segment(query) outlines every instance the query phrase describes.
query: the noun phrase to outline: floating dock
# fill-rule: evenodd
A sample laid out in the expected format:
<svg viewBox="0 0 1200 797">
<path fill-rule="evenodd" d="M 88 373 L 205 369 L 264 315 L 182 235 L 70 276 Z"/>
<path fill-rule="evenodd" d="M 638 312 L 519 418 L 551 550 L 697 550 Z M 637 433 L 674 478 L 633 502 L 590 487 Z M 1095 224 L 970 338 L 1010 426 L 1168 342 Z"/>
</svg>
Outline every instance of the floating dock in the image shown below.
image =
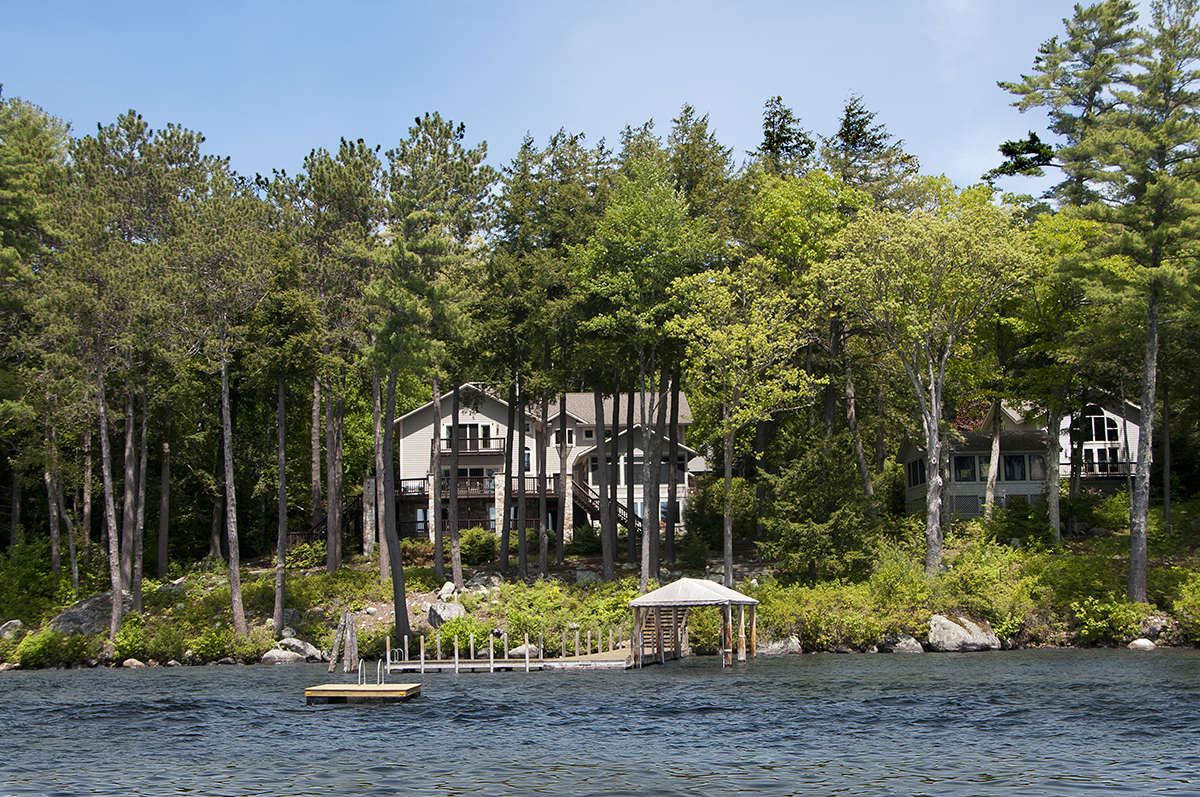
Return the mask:
<svg viewBox="0 0 1200 797">
<path fill-rule="evenodd" d="M 356 702 L 371 702 L 394 703 L 405 702 L 421 694 L 421 684 L 413 684 L 325 684 L 306 688 L 305 693 L 307 705 L 334 704 Z"/>
</svg>

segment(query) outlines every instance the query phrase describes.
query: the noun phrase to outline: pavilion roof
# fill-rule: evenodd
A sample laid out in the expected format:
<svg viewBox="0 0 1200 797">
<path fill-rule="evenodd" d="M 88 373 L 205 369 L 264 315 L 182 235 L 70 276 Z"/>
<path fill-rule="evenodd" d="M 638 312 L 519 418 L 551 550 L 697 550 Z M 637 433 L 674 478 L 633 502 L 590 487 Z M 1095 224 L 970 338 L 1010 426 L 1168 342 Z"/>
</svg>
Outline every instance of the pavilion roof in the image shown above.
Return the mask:
<svg viewBox="0 0 1200 797">
<path fill-rule="evenodd" d="M 760 601 L 707 579 L 682 578 L 656 590 L 629 601 L 630 608 L 684 606 L 733 605 L 757 605 Z"/>
</svg>

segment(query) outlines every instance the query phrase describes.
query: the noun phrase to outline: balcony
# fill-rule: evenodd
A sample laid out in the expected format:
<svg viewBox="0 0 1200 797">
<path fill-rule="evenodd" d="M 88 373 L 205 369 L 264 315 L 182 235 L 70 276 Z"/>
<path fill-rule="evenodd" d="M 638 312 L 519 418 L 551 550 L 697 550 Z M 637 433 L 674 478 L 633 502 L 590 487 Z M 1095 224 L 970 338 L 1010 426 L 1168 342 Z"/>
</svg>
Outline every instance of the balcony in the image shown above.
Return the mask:
<svg viewBox="0 0 1200 797">
<path fill-rule="evenodd" d="M 505 451 L 505 438 L 471 438 L 461 437 L 459 441 L 459 457 L 488 456 L 503 456 Z M 441 442 L 443 458 L 450 456 L 451 438 L 443 438 Z M 431 454 L 434 445 L 431 441 Z"/>
</svg>

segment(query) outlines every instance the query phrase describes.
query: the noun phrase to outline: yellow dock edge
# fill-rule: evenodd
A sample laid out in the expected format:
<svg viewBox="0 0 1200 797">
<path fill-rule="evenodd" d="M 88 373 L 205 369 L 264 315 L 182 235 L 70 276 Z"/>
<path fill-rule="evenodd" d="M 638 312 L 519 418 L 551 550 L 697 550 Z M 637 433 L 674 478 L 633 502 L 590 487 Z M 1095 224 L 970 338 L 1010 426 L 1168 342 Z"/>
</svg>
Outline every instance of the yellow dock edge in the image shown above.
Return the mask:
<svg viewBox="0 0 1200 797">
<path fill-rule="evenodd" d="M 421 694 L 421 684 L 326 684 L 305 688 L 306 705 L 313 705 L 368 701 L 376 701 L 386 703 L 405 702 Z"/>
</svg>

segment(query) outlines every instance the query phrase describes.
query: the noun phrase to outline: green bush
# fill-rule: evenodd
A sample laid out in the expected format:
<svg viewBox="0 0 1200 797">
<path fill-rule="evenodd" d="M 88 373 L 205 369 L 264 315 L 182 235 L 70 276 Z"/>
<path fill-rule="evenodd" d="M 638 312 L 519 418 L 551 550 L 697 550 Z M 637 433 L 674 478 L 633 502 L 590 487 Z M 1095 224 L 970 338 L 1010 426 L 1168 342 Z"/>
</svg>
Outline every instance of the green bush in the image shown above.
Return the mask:
<svg viewBox="0 0 1200 797">
<path fill-rule="evenodd" d="M 437 577 L 433 567 L 405 566 L 404 571 L 405 588 L 407 592 L 426 592 L 435 591 L 441 588 L 444 582 Z M 388 594 L 392 594 L 390 580 L 387 586 Z"/>
<path fill-rule="evenodd" d="M 80 635 L 67 635 L 51 629 L 47 629 L 25 636 L 18 645 L 15 654 L 16 661 L 24 668 L 36 668 L 77 665 L 97 656 L 100 638 Z"/>
<path fill-rule="evenodd" d="M 0 555 L 0 619 L 19 619 L 28 626 L 38 625 L 44 618 L 53 614 L 61 605 L 58 599 L 59 582 L 51 575 L 48 541 L 11 546 Z"/>
<path fill-rule="evenodd" d="M 1007 507 L 994 509 L 991 521 L 982 521 L 982 527 L 994 541 L 1003 542 L 1018 539 L 1030 544 L 1039 545 L 1048 544 L 1052 539 L 1046 503 L 1042 498 L 1031 504 L 1022 496 L 1013 496 L 1009 499 Z"/>
<path fill-rule="evenodd" d="M 492 563 L 496 560 L 499 546 L 498 538 L 491 532 L 481 527 L 473 527 L 463 530 L 459 535 L 460 552 L 462 564 L 473 567 Z"/>
<path fill-rule="evenodd" d="M 289 569 L 308 569 L 327 566 L 327 546 L 325 540 L 318 540 L 312 542 L 295 545 L 288 549 L 285 556 L 285 566 Z"/>
<path fill-rule="evenodd" d="M 1124 644 L 1135 638 L 1148 610 L 1146 605 L 1130 603 L 1121 599 L 1099 600 L 1089 596 L 1082 601 L 1071 603 L 1071 610 L 1076 620 L 1076 632 L 1082 641 L 1095 644 Z"/>
<path fill-rule="evenodd" d="M 147 658 L 147 637 L 144 619 L 139 613 L 131 612 L 124 616 L 114 642 L 116 661 L 122 661 L 132 658 L 141 660 Z"/>
<path fill-rule="evenodd" d="M 689 610 L 688 617 L 688 631 L 689 643 L 694 653 L 700 655 L 712 655 L 721 653 L 721 612 L 719 607 L 696 607 Z"/>
<path fill-rule="evenodd" d="M 588 522 L 587 524 L 576 526 L 573 530 L 573 540 L 565 547 L 565 554 L 580 557 L 593 556 L 602 553 L 602 542 L 599 529 Z"/>
<path fill-rule="evenodd" d="M 1190 641 L 1200 641 L 1200 573 L 1193 573 L 1186 581 L 1181 584 L 1173 603 L 1173 613 L 1179 625 L 1181 631 Z"/>
<path fill-rule="evenodd" d="M 187 641 L 188 649 L 185 654 L 192 660 L 200 662 L 210 662 L 219 660 L 233 655 L 233 633 L 232 629 L 220 627 L 206 627 L 201 632 L 199 636 Z"/>
<path fill-rule="evenodd" d="M 687 503 L 684 510 L 684 526 L 692 533 L 701 534 L 710 550 L 721 549 L 724 537 L 724 478 L 716 474 L 706 474 L 699 479 L 697 490 Z M 733 536 L 742 539 L 752 539 L 756 536 L 757 508 L 754 485 L 741 477 L 734 477 L 732 481 Z"/>
<path fill-rule="evenodd" d="M 708 564 L 709 548 L 707 540 L 702 533 L 688 532 L 678 545 L 678 562 L 681 567 L 687 570 L 704 570 Z"/>
<path fill-rule="evenodd" d="M 474 634 L 477 656 L 481 650 L 486 653 L 488 643 L 492 638 L 494 623 L 477 619 L 469 615 L 449 619 L 436 630 L 430 629 L 426 643 L 428 651 L 434 642 L 435 635 L 440 633 L 444 655 L 452 655 L 455 637 L 457 636 L 460 657 L 469 655 L 471 634 Z M 502 653 L 498 642 L 495 648 L 497 655 Z M 510 635 L 510 645 L 516 646 L 521 640 L 514 642 Z M 535 633 L 530 640 L 536 643 L 537 638 Z"/>
</svg>

